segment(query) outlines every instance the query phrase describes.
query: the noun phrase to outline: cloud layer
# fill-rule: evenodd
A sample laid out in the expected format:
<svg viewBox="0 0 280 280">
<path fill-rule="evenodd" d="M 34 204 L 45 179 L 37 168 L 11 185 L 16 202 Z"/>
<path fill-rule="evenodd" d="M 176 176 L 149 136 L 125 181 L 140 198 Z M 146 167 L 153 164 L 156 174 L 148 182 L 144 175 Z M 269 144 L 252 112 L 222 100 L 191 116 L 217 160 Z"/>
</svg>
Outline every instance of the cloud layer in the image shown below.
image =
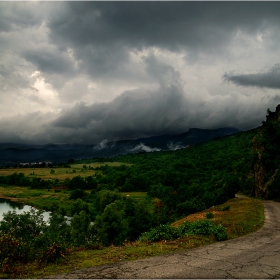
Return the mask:
<svg viewBox="0 0 280 280">
<path fill-rule="evenodd" d="M 266 72 L 254 74 L 243 74 L 235 75 L 225 74 L 223 77 L 225 81 L 228 81 L 241 86 L 253 86 L 263 88 L 265 88 L 280 89 L 280 64 L 276 64 Z"/>
<path fill-rule="evenodd" d="M 275 108 L 279 101 L 280 73 L 278 62 L 280 58 L 279 46 L 280 40 L 280 2 L 105 2 L 0 2 L 0 142 L 21 142 L 44 143 L 52 142 L 85 143 L 95 143 L 105 140 L 129 139 L 167 133 L 182 133 L 192 127 L 213 128 L 231 126 L 241 129 L 248 129 L 258 126 L 265 117 L 266 108 Z"/>
</svg>

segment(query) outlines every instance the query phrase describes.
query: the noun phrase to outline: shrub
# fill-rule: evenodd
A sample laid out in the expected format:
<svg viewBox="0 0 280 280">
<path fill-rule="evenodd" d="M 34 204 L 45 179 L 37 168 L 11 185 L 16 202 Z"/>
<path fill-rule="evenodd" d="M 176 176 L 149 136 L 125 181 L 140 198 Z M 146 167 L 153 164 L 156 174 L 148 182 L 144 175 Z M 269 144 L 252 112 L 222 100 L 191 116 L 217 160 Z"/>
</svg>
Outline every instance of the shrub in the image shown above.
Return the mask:
<svg viewBox="0 0 280 280">
<path fill-rule="evenodd" d="M 211 235 L 213 232 L 213 228 L 215 225 L 212 221 L 206 220 L 198 220 L 200 221 L 193 222 L 191 228 L 191 233 L 194 235 L 206 235 L 204 236 Z"/>
<path fill-rule="evenodd" d="M 213 222 L 208 220 L 201 220 L 194 222 L 190 222 L 186 221 L 178 228 L 173 227 L 168 224 L 162 225 L 152 229 L 148 232 L 143 233 L 140 237 L 138 241 L 153 242 L 164 240 L 168 240 L 175 239 L 179 237 L 197 235 L 201 235 L 205 236 L 214 235 L 215 239 L 218 241 L 226 240 L 228 236 L 225 228 L 221 225 L 217 225 Z"/>
<path fill-rule="evenodd" d="M 226 211 L 230 209 L 230 207 L 231 206 L 227 205 L 223 207 L 222 210 L 222 211 Z"/>
<path fill-rule="evenodd" d="M 164 224 L 166 225 L 161 225 L 155 228 L 153 228 L 148 232 L 143 233 L 140 237 L 139 240 L 142 241 L 149 241 L 153 242 L 163 240 L 169 240 L 178 238 L 180 236 L 179 234 L 179 230 L 176 228 L 168 224 Z"/>
<path fill-rule="evenodd" d="M 213 229 L 213 233 L 215 237 L 216 240 L 218 241 L 222 241 L 227 239 L 228 237 L 228 235 L 225 228 L 221 225 L 216 225 Z"/>
<path fill-rule="evenodd" d="M 33 245 L 33 248 L 30 248 L 31 251 L 34 252 L 35 257 L 33 258 L 36 260 L 40 263 L 48 263 L 53 262 L 60 258 L 65 258 L 66 251 L 66 247 L 60 243 L 51 239 L 47 236 L 46 235 L 42 235 L 35 238 Z"/>
<path fill-rule="evenodd" d="M 212 212 L 208 212 L 207 214 L 206 212 L 206 217 L 207 219 L 211 219 L 214 218 L 214 214 Z"/>
<path fill-rule="evenodd" d="M 205 236 L 213 234 L 214 235 L 216 240 L 219 241 L 226 240 L 228 237 L 226 230 L 222 225 L 217 225 L 213 222 L 209 220 L 199 220 L 201 221 L 191 222 L 193 223 L 188 222 L 184 222 L 179 228 L 180 234 L 181 236 L 198 235 L 203 235 Z"/>
<path fill-rule="evenodd" d="M 11 211 L 3 214 L 3 219 L 0 223 L 0 271 L 6 273 L 15 272 L 15 263 L 25 263 L 34 261 L 45 262 L 52 262 L 65 255 L 67 246 L 65 239 L 69 239 L 69 227 L 66 223 L 65 219 L 57 214 L 53 214 L 48 225 L 43 221 L 43 216 L 41 211 L 36 211 L 32 209 L 30 212 L 25 212 L 17 215 L 15 211 L 11 212 Z"/>
</svg>

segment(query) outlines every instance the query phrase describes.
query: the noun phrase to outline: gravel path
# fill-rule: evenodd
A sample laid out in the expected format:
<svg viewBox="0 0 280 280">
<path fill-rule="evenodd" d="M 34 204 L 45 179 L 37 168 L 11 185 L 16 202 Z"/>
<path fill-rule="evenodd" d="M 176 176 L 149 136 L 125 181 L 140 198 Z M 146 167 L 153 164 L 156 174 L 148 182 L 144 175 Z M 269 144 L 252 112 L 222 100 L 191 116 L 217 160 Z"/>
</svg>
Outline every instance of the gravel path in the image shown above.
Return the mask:
<svg viewBox="0 0 280 280">
<path fill-rule="evenodd" d="M 73 278 L 77 279 L 108 278 L 114 278 L 131 279 L 140 278 L 144 279 L 151 278 L 174 278 L 178 279 L 187 278 L 213 278 L 219 278 L 223 279 L 228 278 L 252 278 L 256 279 L 273 278 L 280 278 L 280 203 L 271 201 L 264 201 L 265 211 L 265 224 L 263 228 L 255 233 L 239 238 L 222 242 L 218 242 L 207 246 L 182 251 L 166 255 L 148 258 L 141 260 L 98 266 L 74 271 L 70 273 L 49 276 L 48 278 L 65 279 Z"/>
</svg>

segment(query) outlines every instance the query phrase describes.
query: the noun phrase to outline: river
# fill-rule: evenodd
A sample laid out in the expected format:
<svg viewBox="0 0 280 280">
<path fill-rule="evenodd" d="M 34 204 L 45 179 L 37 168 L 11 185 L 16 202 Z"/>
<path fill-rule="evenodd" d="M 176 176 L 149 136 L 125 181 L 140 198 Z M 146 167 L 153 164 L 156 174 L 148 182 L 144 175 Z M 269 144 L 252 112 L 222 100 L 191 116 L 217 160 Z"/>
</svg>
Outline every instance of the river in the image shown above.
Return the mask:
<svg viewBox="0 0 280 280">
<path fill-rule="evenodd" d="M 31 206 L 25 205 L 18 203 L 12 202 L 8 200 L 4 199 L 0 199 L 0 222 L 3 218 L 3 213 L 5 213 L 9 211 L 17 211 L 15 212 L 19 214 L 21 213 L 30 211 L 32 208 Z M 43 212 L 44 220 L 47 221 L 49 219 L 51 212 L 45 211 Z"/>
</svg>

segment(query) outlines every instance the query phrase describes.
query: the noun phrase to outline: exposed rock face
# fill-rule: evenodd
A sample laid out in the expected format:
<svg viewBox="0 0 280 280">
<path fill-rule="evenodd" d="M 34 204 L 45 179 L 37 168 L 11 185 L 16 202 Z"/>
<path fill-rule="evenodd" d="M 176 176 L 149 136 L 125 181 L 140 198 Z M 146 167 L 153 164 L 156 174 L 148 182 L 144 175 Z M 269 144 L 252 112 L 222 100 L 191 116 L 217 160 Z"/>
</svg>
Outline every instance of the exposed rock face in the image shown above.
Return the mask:
<svg viewBox="0 0 280 280">
<path fill-rule="evenodd" d="M 279 198 L 280 192 L 280 182 L 278 182 L 279 176 L 280 175 L 278 171 L 279 167 L 280 151 L 280 105 L 278 105 L 275 112 L 271 112 L 268 108 L 266 119 L 263 124 L 258 134 L 254 137 L 252 146 L 253 160 L 254 186 L 252 192 L 252 194 L 258 197 L 269 198 Z"/>
</svg>

